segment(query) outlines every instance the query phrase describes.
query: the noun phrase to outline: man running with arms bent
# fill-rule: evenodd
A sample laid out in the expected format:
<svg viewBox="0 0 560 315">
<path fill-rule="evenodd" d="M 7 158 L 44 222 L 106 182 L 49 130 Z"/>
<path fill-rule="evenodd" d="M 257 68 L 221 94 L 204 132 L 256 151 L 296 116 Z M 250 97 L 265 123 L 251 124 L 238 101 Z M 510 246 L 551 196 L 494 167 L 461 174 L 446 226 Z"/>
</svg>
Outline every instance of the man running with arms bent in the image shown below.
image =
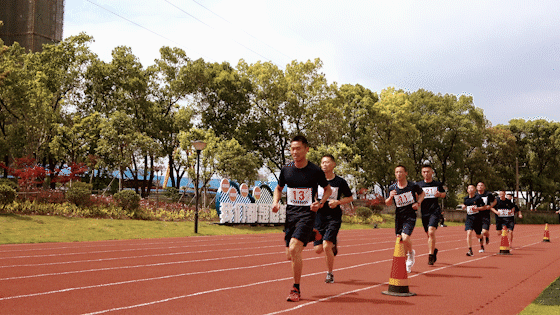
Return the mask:
<svg viewBox="0 0 560 315">
<path fill-rule="evenodd" d="M 313 238 L 313 229 L 317 210 L 323 206 L 331 194 L 331 188 L 326 179 L 324 172 L 316 165 L 308 161 L 306 157 L 309 150 L 307 139 L 303 136 L 295 136 L 290 143 L 290 152 L 294 162 L 282 168 L 280 174 L 278 184 L 274 191 L 272 211 L 276 213 L 279 209 L 279 204 L 284 186 L 287 185 L 287 200 L 285 230 L 285 237 L 287 258 L 291 261 L 294 284 L 287 300 L 295 302 L 299 301 L 301 296 L 300 285 L 303 264 L 302 255 L 303 248 Z M 314 202 L 313 198 L 317 193 L 318 185 L 324 188 L 323 199 Z"/>
<path fill-rule="evenodd" d="M 446 198 L 446 193 L 441 182 L 432 180 L 434 172 L 432 168 L 428 163 L 422 167 L 422 175 L 424 180 L 417 183 L 423 190 L 425 194 L 424 200 L 421 207 L 422 221 L 424 229 L 428 236 L 429 257 L 428 264 L 433 265 L 437 259 L 437 248 L 435 248 L 436 240 L 435 233 L 436 231 L 442 216 L 441 209 L 438 202 L 438 198 Z"/>
<path fill-rule="evenodd" d="M 317 240 L 314 242 L 316 254 L 321 254 L 324 250 L 328 271 L 325 283 L 334 283 L 333 269 L 334 265 L 334 256 L 338 254 L 337 243 L 337 237 L 342 221 L 342 210 L 340 205 L 349 203 L 353 201 L 352 193 L 347 183 L 343 178 L 338 176 L 333 172 L 336 165 L 335 158 L 331 155 L 324 155 L 321 161 L 321 168 L 325 174 L 329 184 L 332 189 L 332 193 L 328 201 L 323 207 L 318 210 L 316 219 L 315 228 L 319 231 L 322 236 L 322 240 Z M 322 198 L 323 192 L 319 189 L 318 198 Z"/>
<path fill-rule="evenodd" d="M 407 172 L 404 166 L 400 165 L 395 168 L 395 175 L 397 182 L 393 184 L 389 187 L 389 196 L 385 201 L 386 206 L 390 206 L 394 203 L 396 207 L 395 216 L 395 231 L 397 235 L 401 235 L 408 257 L 406 263 L 407 273 L 410 273 L 415 261 L 415 252 L 412 248 L 412 242 L 410 238 L 416 222 L 416 211 L 421 208 L 421 204 L 424 198 L 425 194 L 421 188 L 415 183 L 407 180 Z"/>
</svg>

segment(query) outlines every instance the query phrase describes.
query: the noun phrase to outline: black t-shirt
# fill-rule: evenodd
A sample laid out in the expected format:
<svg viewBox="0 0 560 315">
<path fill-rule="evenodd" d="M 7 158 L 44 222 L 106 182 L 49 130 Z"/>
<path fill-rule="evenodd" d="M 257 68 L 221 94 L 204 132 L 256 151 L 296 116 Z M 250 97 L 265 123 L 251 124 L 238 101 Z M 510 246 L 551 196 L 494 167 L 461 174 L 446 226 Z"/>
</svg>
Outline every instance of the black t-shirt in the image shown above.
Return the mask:
<svg viewBox="0 0 560 315">
<path fill-rule="evenodd" d="M 485 204 L 481 196 L 477 194 L 475 196 L 471 198 L 467 195 L 468 196 L 464 197 L 464 205 L 467 206 L 467 215 L 475 215 L 480 212 L 471 213 L 469 210 L 469 207 L 475 206 L 480 207 L 484 206 Z"/>
<path fill-rule="evenodd" d="M 499 197 L 494 208 L 499 212 L 500 212 L 499 217 L 512 217 L 514 214 L 515 210 L 511 210 L 516 208 L 514 204 L 508 199 L 502 200 Z"/>
<path fill-rule="evenodd" d="M 328 181 L 329 185 L 331 186 L 332 192 L 328 200 L 339 200 L 345 197 L 349 197 L 353 195 L 346 181 L 342 178 L 336 175 L 333 179 Z M 321 209 L 317 210 L 319 214 L 330 215 L 339 214 L 343 213 L 339 205 L 334 208 L 330 208 L 327 201 Z M 321 200 L 323 194 L 319 188 L 318 200 Z"/>
<path fill-rule="evenodd" d="M 446 192 L 441 182 L 432 180 L 431 182 L 427 183 L 423 180 L 417 183 L 422 189 L 425 194 L 424 200 L 422 202 L 421 206 L 421 210 L 422 214 L 426 214 L 427 215 L 438 212 L 442 212 L 438 202 L 438 198 L 435 195 L 436 191 L 441 193 Z"/>
<path fill-rule="evenodd" d="M 397 194 L 393 198 L 396 208 L 396 214 L 415 212 L 411 205 L 417 201 L 416 196 L 422 194 L 423 190 L 416 183 L 411 181 L 407 181 L 407 185 L 403 188 L 398 188 L 398 182 L 392 184 L 389 188 L 389 194 L 392 190 L 396 190 Z"/>
<path fill-rule="evenodd" d="M 318 186 L 326 187 L 328 184 L 324 172 L 316 165 L 308 161 L 307 165 L 301 169 L 296 167 L 293 162 L 281 168 L 278 185 L 282 187 L 286 186 L 288 187 L 287 196 L 287 214 L 294 213 L 299 213 L 303 214 L 307 213 L 311 214 L 310 207 L 313 202 L 313 196 L 316 196 Z"/>
<path fill-rule="evenodd" d="M 490 192 L 486 191 L 482 194 L 479 194 L 477 191 L 476 195 L 480 196 L 484 202 L 484 205 L 490 205 L 494 202 L 495 198 L 493 194 Z M 488 210 L 481 210 L 484 211 L 490 211 Z"/>
</svg>

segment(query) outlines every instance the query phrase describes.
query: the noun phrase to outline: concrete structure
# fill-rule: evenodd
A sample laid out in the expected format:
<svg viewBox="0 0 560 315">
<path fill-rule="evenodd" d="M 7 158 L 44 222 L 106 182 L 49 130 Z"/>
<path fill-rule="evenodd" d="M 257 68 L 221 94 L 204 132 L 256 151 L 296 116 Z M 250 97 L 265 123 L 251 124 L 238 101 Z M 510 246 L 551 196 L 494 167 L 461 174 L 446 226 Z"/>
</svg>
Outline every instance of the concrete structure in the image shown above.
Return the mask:
<svg viewBox="0 0 560 315">
<path fill-rule="evenodd" d="M 54 43 L 62 41 L 64 6 L 64 0 L 0 0 L 0 19 L 4 25 L 0 29 L 0 38 L 4 41 L 4 45 L 10 46 L 16 41 L 28 51 L 36 52 L 42 50 L 42 45 L 46 43 Z"/>
</svg>

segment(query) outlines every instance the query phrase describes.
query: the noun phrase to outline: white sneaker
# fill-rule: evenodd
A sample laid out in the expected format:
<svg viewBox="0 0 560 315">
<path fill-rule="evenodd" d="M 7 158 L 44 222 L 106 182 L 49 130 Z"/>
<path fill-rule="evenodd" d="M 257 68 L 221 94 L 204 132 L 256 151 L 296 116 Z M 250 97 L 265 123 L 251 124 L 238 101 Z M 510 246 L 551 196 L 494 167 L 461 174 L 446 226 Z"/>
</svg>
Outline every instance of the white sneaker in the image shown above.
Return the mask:
<svg viewBox="0 0 560 315">
<path fill-rule="evenodd" d="M 479 253 L 483 253 L 486 251 L 484 249 L 480 249 L 479 252 Z"/>
<path fill-rule="evenodd" d="M 412 251 L 408 253 L 408 257 L 406 263 L 406 267 L 407 273 L 410 273 L 411 271 L 411 269 L 415 262 L 415 252 L 413 249 Z"/>
</svg>

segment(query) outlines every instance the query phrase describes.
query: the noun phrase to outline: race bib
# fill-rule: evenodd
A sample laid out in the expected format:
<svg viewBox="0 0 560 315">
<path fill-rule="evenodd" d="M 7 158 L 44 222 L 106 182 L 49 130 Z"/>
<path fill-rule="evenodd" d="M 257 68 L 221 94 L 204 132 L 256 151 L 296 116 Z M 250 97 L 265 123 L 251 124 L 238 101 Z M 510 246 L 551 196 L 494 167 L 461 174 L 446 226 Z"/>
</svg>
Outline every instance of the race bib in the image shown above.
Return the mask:
<svg viewBox="0 0 560 315">
<path fill-rule="evenodd" d="M 474 204 L 473 206 L 468 206 L 466 207 L 467 213 L 468 214 L 470 215 L 478 213 L 478 210 L 474 210 L 474 206 L 475 208 Z"/>
<path fill-rule="evenodd" d="M 328 200 L 337 200 L 338 195 L 338 191 L 339 187 L 333 187 L 331 186 L 332 191 L 330 196 L 329 196 Z M 318 187 L 318 200 L 322 200 L 324 192 L 324 191 L 323 187 L 319 186 Z"/>
<path fill-rule="evenodd" d="M 509 209 L 498 209 L 498 216 L 501 217 L 512 217 L 514 215 L 513 210 Z"/>
<path fill-rule="evenodd" d="M 395 203 L 397 207 L 403 207 L 414 203 L 414 198 L 412 194 L 412 192 L 405 192 L 405 193 L 397 195 L 394 196 Z"/>
<path fill-rule="evenodd" d="M 288 186 L 287 193 L 287 203 L 288 205 L 299 206 L 311 206 L 312 204 L 312 189 L 310 188 L 289 188 Z"/>
<path fill-rule="evenodd" d="M 424 190 L 425 195 L 424 199 L 429 198 L 436 198 L 435 195 L 438 192 L 437 187 L 422 187 L 423 192 Z"/>
</svg>

